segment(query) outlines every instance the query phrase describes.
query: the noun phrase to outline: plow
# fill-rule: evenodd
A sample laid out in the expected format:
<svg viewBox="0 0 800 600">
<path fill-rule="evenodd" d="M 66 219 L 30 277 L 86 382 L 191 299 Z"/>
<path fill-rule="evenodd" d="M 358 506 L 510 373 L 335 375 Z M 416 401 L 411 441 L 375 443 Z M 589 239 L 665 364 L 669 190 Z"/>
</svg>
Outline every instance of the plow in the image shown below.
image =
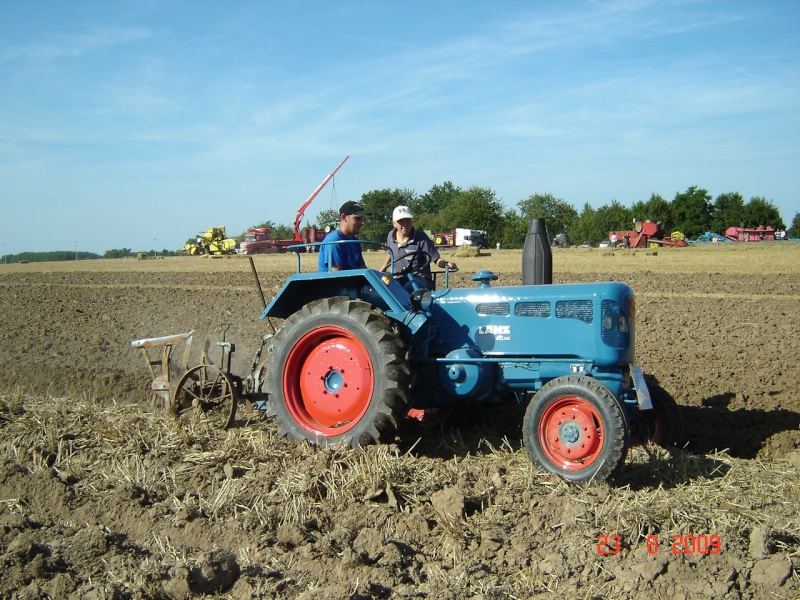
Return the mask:
<svg viewBox="0 0 800 600">
<path fill-rule="evenodd" d="M 416 284 L 415 273 L 407 270 L 424 268 L 426 256 L 394 256 L 389 274 L 368 268 L 331 272 L 301 272 L 301 255 L 306 245 L 289 248 L 297 253 L 297 270 L 269 302 L 262 298 L 264 308 L 259 317 L 270 325 L 244 377 L 230 372 L 235 345 L 225 339 L 228 326 L 224 324 L 217 363 L 210 356 L 211 344 L 206 340 L 199 363 L 189 364 L 193 332 L 136 340 L 130 346 L 143 352 L 151 377 L 150 392 L 172 416 L 203 419 L 221 430 L 236 426 L 237 405 L 247 403 L 277 423 L 278 434 L 296 442 L 321 446 L 348 445 L 354 448 L 393 441 L 412 414 L 499 406 L 510 400 L 523 407 L 522 442 L 532 463 L 571 482 L 605 481 L 620 472 L 630 446 L 652 443 L 671 448 L 680 443 L 682 432 L 680 409 L 672 396 L 635 363 L 635 294 L 627 284 L 616 282 L 552 284 L 552 261 L 544 220 L 532 218 L 523 253 L 523 285 L 499 286 L 497 275 L 488 270 L 476 271 L 468 288 L 450 287 L 448 270 L 441 271 L 445 285 L 433 291 Z M 394 261 L 409 257 L 407 269 L 394 272 Z M 411 293 L 396 280 L 404 275 L 413 283 Z M 359 239 L 334 243 L 360 243 L 388 247 Z"/>
<path fill-rule="evenodd" d="M 216 344 L 220 351 L 219 365 L 215 364 L 209 356 L 210 342 L 206 340 L 199 364 L 188 365 L 194 331 L 160 337 L 135 340 L 130 343 L 133 348 L 141 350 L 152 378 L 150 389 L 154 398 L 169 413 L 180 419 L 189 415 L 206 418 L 213 427 L 227 429 L 234 423 L 238 403 L 242 397 L 243 383 L 241 378 L 231 373 L 231 360 L 236 347 L 224 339 L 228 326 L 223 324 L 223 341 Z M 175 347 L 180 344 L 185 345 L 181 363 L 177 366 L 172 362 Z M 173 376 L 177 368 L 183 372 L 177 378 Z"/>
</svg>

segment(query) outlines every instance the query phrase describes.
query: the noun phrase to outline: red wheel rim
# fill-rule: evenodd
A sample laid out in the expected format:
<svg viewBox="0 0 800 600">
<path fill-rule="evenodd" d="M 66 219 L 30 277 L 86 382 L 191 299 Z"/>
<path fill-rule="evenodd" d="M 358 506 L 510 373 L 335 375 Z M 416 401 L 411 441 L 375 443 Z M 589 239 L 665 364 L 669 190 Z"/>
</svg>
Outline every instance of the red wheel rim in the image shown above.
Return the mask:
<svg viewBox="0 0 800 600">
<path fill-rule="evenodd" d="M 603 423 L 597 410 L 586 400 L 573 396 L 567 396 L 558 399 L 547 408 L 540 422 L 538 434 L 543 451 L 551 462 L 559 468 L 565 470 L 579 470 L 591 465 L 598 457 L 604 436 Z"/>
<path fill-rule="evenodd" d="M 372 362 L 368 352 L 360 340 L 344 329 L 332 325 L 309 331 L 296 343 L 289 353 L 284 370 L 283 389 L 286 405 L 293 419 L 308 431 L 325 437 L 343 434 L 358 424 L 369 406 L 374 388 L 374 374 Z"/>
</svg>

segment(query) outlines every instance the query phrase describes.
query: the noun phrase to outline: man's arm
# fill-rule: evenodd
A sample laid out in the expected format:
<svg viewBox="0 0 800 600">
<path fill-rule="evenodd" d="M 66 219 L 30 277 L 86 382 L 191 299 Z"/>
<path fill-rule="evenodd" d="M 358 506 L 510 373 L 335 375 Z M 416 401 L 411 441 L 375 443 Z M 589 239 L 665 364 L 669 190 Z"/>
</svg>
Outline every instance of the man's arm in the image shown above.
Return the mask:
<svg viewBox="0 0 800 600">
<path fill-rule="evenodd" d="M 451 269 L 457 268 L 455 263 L 446 259 L 439 254 L 438 250 L 431 240 L 426 235 L 426 240 L 420 246 L 427 249 L 426 250 L 431 257 L 430 265 L 435 265 L 441 268 L 449 267 Z"/>
<path fill-rule="evenodd" d="M 336 271 L 340 271 L 343 269 L 344 259 L 342 252 L 342 246 L 339 244 L 332 244 L 328 246 L 329 254 L 329 268 L 331 272 Z"/>
</svg>

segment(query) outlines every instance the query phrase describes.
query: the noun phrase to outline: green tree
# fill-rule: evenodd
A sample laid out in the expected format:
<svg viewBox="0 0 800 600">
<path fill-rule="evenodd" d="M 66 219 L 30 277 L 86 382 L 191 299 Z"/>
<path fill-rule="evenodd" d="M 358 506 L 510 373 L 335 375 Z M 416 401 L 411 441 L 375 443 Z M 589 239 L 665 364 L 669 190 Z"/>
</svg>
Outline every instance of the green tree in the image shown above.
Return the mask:
<svg viewBox="0 0 800 600">
<path fill-rule="evenodd" d="M 458 196 L 446 207 L 441 212 L 435 222 L 435 229 L 444 230 L 450 230 L 457 227 L 464 228 L 485 230 L 487 234 L 487 241 L 491 247 L 497 240 L 502 239 L 502 235 L 504 208 L 501 202 L 497 199 L 494 191 L 490 188 L 474 186 L 464 191 L 459 192 Z"/>
<path fill-rule="evenodd" d="M 291 226 L 283 224 L 275 225 L 271 232 L 272 239 L 280 239 L 284 240 L 289 239 L 294 239 L 294 228 L 293 223 Z"/>
<path fill-rule="evenodd" d="M 631 210 L 614 199 L 610 204 L 604 205 L 596 210 L 586 202 L 581 213 L 569 231 L 568 235 L 573 244 L 580 244 L 587 241 L 593 243 L 608 240 L 610 231 L 631 229 L 632 223 Z"/>
<path fill-rule="evenodd" d="M 787 237 L 796 238 L 800 237 L 800 213 L 795 213 L 795 214 L 790 227 L 787 231 Z"/>
<path fill-rule="evenodd" d="M 677 193 L 672 203 L 672 212 L 674 219 L 673 228 L 665 229 L 668 233 L 677 230 L 684 234 L 688 238 L 693 239 L 710 230 L 711 218 L 711 197 L 707 190 L 692 186 L 683 193 Z"/>
<path fill-rule="evenodd" d="M 601 240 L 608 240 L 610 231 L 627 230 L 631 229 L 633 220 L 631 216 L 631 211 L 615 199 L 608 205 L 601 206 L 595 213 L 595 223 L 601 234 Z"/>
<path fill-rule="evenodd" d="M 534 218 L 544 218 L 550 242 L 558 233 L 567 233 L 578 217 L 578 213 L 572 205 L 561 199 L 555 198 L 551 193 L 546 194 L 535 194 L 517 203 L 522 218 L 527 221 Z"/>
<path fill-rule="evenodd" d="M 14 255 L 10 255 L 6 258 L 8 263 L 17 262 L 45 262 L 68 261 L 97 259 L 102 258 L 95 253 L 81 251 L 77 253 L 73 250 L 66 250 L 62 251 L 30 252 L 24 252 Z"/>
<path fill-rule="evenodd" d="M 122 258 L 126 258 L 134 255 L 131 249 L 127 248 L 123 248 L 121 249 L 116 249 L 106 250 L 103 255 L 103 258 L 111 259 Z"/>
<path fill-rule="evenodd" d="M 237 242 L 241 242 L 246 234 L 248 232 L 258 228 L 266 228 L 270 230 L 270 235 L 272 239 L 293 239 L 294 235 L 293 226 L 277 224 L 270 220 L 250 227 L 244 232 L 234 238 Z M 189 241 L 193 242 L 195 238 L 190 238 Z"/>
<path fill-rule="evenodd" d="M 658 194 L 653 193 L 649 199 L 640 205 L 637 203 L 631 210 L 632 220 L 648 221 L 660 223 L 663 229 L 667 230 L 671 229 L 673 220 L 671 203 Z M 631 222 L 625 229 L 630 229 Z"/>
<path fill-rule="evenodd" d="M 314 225 L 317 229 L 324 230 L 328 227 L 334 229 L 338 227 L 340 217 L 338 208 L 333 208 L 331 209 L 325 209 L 318 214 Z"/>
<path fill-rule="evenodd" d="M 710 231 L 723 235 L 725 231 L 728 227 L 741 225 L 744 220 L 744 201 L 742 196 L 738 192 L 722 193 L 716 199 L 711 210 L 711 227 Z"/>
<path fill-rule="evenodd" d="M 606 237 L 608 232 L 602 232 L 602 226 L 598 223 L 597 216 L 597 212 L 587 201 L 584 206 L 578 218 L 568 232 L 569 239 L 575 244 L 581 244 L 585 242 L 590 242 L 594 243 Z"/>
<path fill-rule="evenodd" d="M 362 195 L 361 202 L 370 214 L 367 218 L 359 236 L 362 239 L 385 243 L 388 232 L 392 229 L 392 213 L 395 206 L 402 205 L 411 206 L 416 198 L 415 191 L 408 189 L 384 189 L 371 191 Z"/>
<path fill-rule="evenodd" d="M 462 192 L 461 188 L 455 187 L 450 181 L 446 181 L 442 184 L 432 186 L 429 191 L 413 201 L 409 206 L 414 214 L 416 220 L 425 216 L 438 214 L 448 206 Z"/>
<path fill-rule="evenodd" d="M 518 249 L 523 248 L 528 229 L 528 220 L 524 218 L 514 210 L 511 209 L 504 212 L 502 216 L 502 225 L 500 237 L 495 240 L 495 244 L 498 240 L 501 244 L 502 248 L 513 249 Z"/>
<path fill-rule="evenodd" d="M 776 229 L 784 229 L 785 225 L 781 219 L 779 211 L 775 205 L 771 202 L 762 197 L 752 197 L 750 201 L 744 206 L 744 221 L 746 227 L 771 226 Z"/>
</svg>

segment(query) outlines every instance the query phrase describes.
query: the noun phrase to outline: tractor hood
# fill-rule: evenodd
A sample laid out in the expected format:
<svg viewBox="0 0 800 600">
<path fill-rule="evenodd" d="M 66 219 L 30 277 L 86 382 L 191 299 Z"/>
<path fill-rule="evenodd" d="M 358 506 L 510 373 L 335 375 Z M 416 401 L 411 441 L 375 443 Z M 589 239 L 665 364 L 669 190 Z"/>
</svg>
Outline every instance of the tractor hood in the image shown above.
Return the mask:
<svg viewBox="0 0 800 600">
<path fill-rule="evenodd" d="M 548 358 L 574 358 L 592 362 L 598 366 L 633 362 L 635 305 L 633 289 L 621 282 L 599 282 L 601 283 L 529 285 L 506 287 L 485 286 L 468 289 L 450 289 L 435 293 L 430 321 L 440 332 L 438 351 L 446 354 L 454 348 L 476 348 L 485 356 Z"/>
</svg>

